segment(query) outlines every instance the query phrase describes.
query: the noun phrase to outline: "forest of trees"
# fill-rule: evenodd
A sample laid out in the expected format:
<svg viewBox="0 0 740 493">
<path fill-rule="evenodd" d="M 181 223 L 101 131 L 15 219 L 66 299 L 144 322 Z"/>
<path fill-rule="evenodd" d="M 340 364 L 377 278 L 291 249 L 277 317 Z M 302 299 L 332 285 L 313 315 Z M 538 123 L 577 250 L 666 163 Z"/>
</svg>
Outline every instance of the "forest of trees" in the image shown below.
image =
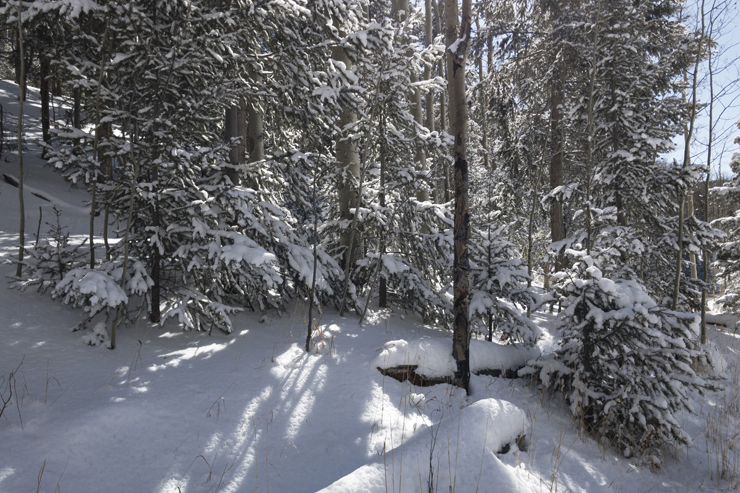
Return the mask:
<svg viewBox="0 0 740 493">
<path fill-rule="evenodd" d="M 698 112 L 713 108 L 698 92 L 718 48 L 712 28 L 722 5 L 664 0 L 525 0 L 517 2 L 457 0 L 138 0 L 126 1 L 40 0 L 5 2 L 0 11 L 3 22 L 3 77 L 40 87 L 44 158 L 70 181 L 89 191 L 91 207 L 89 237 L 83 246 L 58 237 L 23 250 L 23 223 L 15 283 L 21 288 L 33 287 L 85 310 L 88 317 L 106 317 L 114 348 L 116 331 L 134 319 L 143 303 L 152 323 L 175 319 L 184 329 L 232 332 L 232 315 L 243 310 L 285 310 L 296 298 L 308 302 L 314 315 L 328 305 L 364 318 L 367 306 L 403 308 L 417 313 L 425 322 L 451 329 L 458 385 L 468 388 L 470 334 L 502 343 L 534 344 L 540 332 L 530 315 L 537 309 L 557 311 L 562 340 L 557 350 L 528 368 L 546 386 L 563 391 L 574 414 L 594 428 L 603 427 L 627 455 L 661 442 L 686 443 L 687 437 L 672 414 L 688 405 L 687 392 L 713 385 L 697 368 L 706 365 L 706 300 L 723 282 L 725 306 L 740 304 L 740 217 L 709 195 L 710 181 L 725 204 L 733 202 L 740 180 L 717 183 L 706 164 L 691 156 Z M 68 118 L 50 117 L 50 97 L 67 100 Z M 666 159 L 678 138 L 685 143 L 682 161 Z M 91 279 L 104 288 L 93 293 L 83 288 Z M 735 155 L 732 171 L 740 171 L 740 155 Z"/>
</svg>

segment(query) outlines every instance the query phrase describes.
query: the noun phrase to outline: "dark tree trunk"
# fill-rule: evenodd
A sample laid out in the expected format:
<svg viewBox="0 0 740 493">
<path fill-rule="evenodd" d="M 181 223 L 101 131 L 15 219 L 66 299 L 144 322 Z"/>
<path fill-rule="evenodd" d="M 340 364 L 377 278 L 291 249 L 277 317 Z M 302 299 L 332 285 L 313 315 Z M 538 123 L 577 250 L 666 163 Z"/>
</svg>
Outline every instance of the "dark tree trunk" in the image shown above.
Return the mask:
<svg viewBox="0 0 740 493">
<path fill-rule="evenodd" d="M 237 122 L 238 118 L 238 106 L 227 108 L 225 114 L 225 143 L 230 144 L 229 161 L 230 166 L 227 167 L 224 174 L 228 177 L 233 185 L 239 185 L 239 177 L 237 169 L 239 162 L 238 158 L 239 148 L 238 143 L 232 143 L 231 140 L 238 137 L 238 126 Z"/>
<path fill-rule="evenodd" d="M 73 90 L 73 127 L 77 129 L 81 129 L 81 88 L 75 87 Z M 73 145 L 76 149 L 80 144 L 80 139 L 74 139 Z"/>
<path fill-rule="evenodd" d="M 236 125 L 237 125 L 237 135 L 240 140 L 237 149 L 237 161 L 240 166 L 246 163 L 247 134 L 247 117 L 248 113 L 246 101 L 243 97 L 239 97 L 239 102 Z"/>
<path fill-rule="evenodd" d="M 44 142 L 48 144 L 50 141 L 50 116 L 49 105 L 50 95 L 49 86 L 50 64 L 50 59 L 46 56 L 42 56 L 40 60 L 40 89 L 41 111 L 42 134 Z"/>
<path fill-rule="evenodd" d="M 18 159 L 18 174 L 19 216 L 20 217 L 19 230 L 19 243 L 18 262 L 16 270 L 16 277 L 20 277 L 22 273 L 25 245 L 25 221 L 24 188 L 23 135 L 23 117 L 25 94 L 24 88 L 20 88 L 19 93 L 18 118 L 17 129 Z M 22 27 L 21 18 L 21 2 L 19 2 L 17 14 L 18 20 L 18 45 L 19 59 L 23 60 L 24 56 Z M 20 70 L 18 77 L 21 81 L 25 80 L 25 67 L 21 64 L 19 68 Z"/>
<path fill-rule="evenodd" d="M 563 185 L 563 147 L 562 136 L 563 132 L 562 125 L 561 105 L 563 101 L 563 88 L 559 79 L 551 89 L 550 106 L 551 151 L 550 170 L 550 186 L 551 190 Z M 563 240 L 565 235 L 562 204 L 559 200 L 555 200 L 551 203 L 550 212 L 551 240 L 553 243 Z M 557 272 L 563 269 L 563 260 L 560 254 L 554 263 L 554 271 Z"/>
<path fill-rule="evenodd" d="M 152 245 L 152 263 L 151 276 L 153 283 L 151 291 L 151 304 L 150 321 L 154 323 L 159 322 L 161 317 L 160 309 L 161 295 L 161 280 L 160 271 L 161 257 L 158 245 Z M 159 232 L 160 220 L 159 205 L 157 201 L 154 207 L 152 218 L 152 226 Z M 156 172 L 154 182 L 157 183 Z"/>
<path fill-rule="evenodd" d="M 380 129 L 381 133 L 380 160 L 380 185 L 379 198 L 380 206 L 384 209 L 386 205 L 385 184 L 386 158 L 384 142 L 385 138 L 385 117 L 383 116 L 381 120 Z M 381 271 L 379 281 L 379 307 L 384 309 L 387 305 L 387 282 Z M 381 237 L 380 242 L 379 262 L 381 257 L 385 254 L 385 241 Z"/>
</svg>

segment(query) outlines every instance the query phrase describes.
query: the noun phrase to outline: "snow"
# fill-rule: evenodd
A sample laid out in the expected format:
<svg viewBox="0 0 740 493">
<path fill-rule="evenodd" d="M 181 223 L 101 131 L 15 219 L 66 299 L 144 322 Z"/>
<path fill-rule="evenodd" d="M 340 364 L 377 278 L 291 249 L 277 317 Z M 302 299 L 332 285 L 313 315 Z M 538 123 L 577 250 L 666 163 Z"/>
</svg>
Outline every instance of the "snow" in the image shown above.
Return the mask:
<svg viewBox="0 0 740 493">
<path fill-rule="evenodd" d="M 731 313 L 707 313 L 706 318 L 707 323 L 716 325 L 720 325 L 725 327 L 729 329 L 734 329 L 737 323 L 740 318 L 738 315 Z"/>
<path fill-rule="evenodd" d="M 142 300 L 132 298 L 133 322 L 118 328 L 115 351 L 87 345 L 91 341 L 106 346 L 110 322 L 101 312 L 90 322 L 90 333 L 72 332 L 88 314 L 30 290 L 0 288 L 0 393 L 5 396 L 10 373 L 16 370 L 14 399 L 0 418 L 0 493 L 38 491 L 194 493 L 213 491 L 426 491 L 431 454 L 436 491 L 525 492 L 610 492 L 738 491 L 737 469 L 729 479 L 718 479 L 715 472 L 723 454 L 738 464 L 736 401 L 740 371 L 740 335 L 709 329 L 712 351 L 721 356 L 726 389 L 694 397 L 697 415 L 682 413 L 677 419 L 694 442 L 668 456 L 662 469 L 652 473 L 649 466 L 582 436 L 559 395 L 544 394 L 524 379 L 506 379 L 482 375 L 471 377 L 471 396 L 448 384 L 421 388 L 383 376 L 377 369 L 381 354 L 387 351 L 387 361 L 417 361 L 436 374 L 450 374 L 450 331 L 426 325 L 409 313 L 369 310 L 366 325 L 324 307 L 310 354 L 304 352 L 307 306 L 296 303 L 285 313 L 233 313 L 234 334 L 182 332 L 174 320 L 152 325 L 138 309 Z M 89 225 L 85 191 L 72 187 L 40 160 L 38 149 L 31 143 L 25 157 L 25 182 L 32 188 L 59 199 L 62 223 L 76 239 L 86 236 Z M 559 346 L 553 330 L 556 315 L 537 311 L 532 318 L 544 331 L 536 349 L 528 350 L 476 340 L 470 341 L 473 368 L 516 365 Z M 0 280 L 13 274 L 14 266 L 5 262 L 16 257 L 18 218 L 17 189 L 0 180 Z M 40 208 L 51 207 L 50 203 L 26 193 L 27 246 L 32 249 Z M 120 293 L 106 290 L 106 280 L 89 278 L 79 285 L 87 294 L 114 304 Z M 38 137 L 38 94 L 30 87 L 26 121 L 29 135 Z M 7 114 L 17 111 L 12 83 L 0 80 L 0 99 Z M 16 155 L 5 152 L 0 160 L 0 173 L 17 174 Z M 141 265 L 133 282 L 143 290 L 149 279 Z M 523 433 L 526 439 L 503 453 L 501 446 Z M 95 223 L 96 244 L 101 245 L 102 218 Z"/>
<path fill-rule="evenodd" d="M 110 348 L 110 338 L 107 332 L 106 325 L 104 321 L 99 321 L 89 333 L 85 334 L 82 338 L 83 343 L 93 346 L 104 346 Z"/>
<path fill-rule="evenodd" d="M 447 49 L 451 53 L 456 56 L 463 56 L 465 53 L 458 53 L 461 47 L 467 48 L 467 40 L 465 35 L 463 38 L 459 38 L 452 43 Z"/>
<path fill-rule="evenodd" d="M 81 268 L 77 268 L 67 273 L 54 289 L 51 296 L 61 298 L 65 304 L 69 304 L 80 307 L 84 306 L 89 313 L 89 317 L 93 317 L 98 312 L 106 308 L 114 308 L 128 301 L 128 297 L 112 277 L 103 272 Z"/>
<path fill-rule="evenodd" d="M 420 432 L 397 449 L 384 451 L 384 454 L 320 491 L 324 493 L 347 492 L 385 493 L 390 490 L 408 492 L 449 491 L 488 491 L 496 484 L 495 491 L 518 492 L 525 493 L 539 489 L 539 479 L 528 474 L 525 468 L 504 464 L 497 455 L 504 445 L 514 442 L 518 436 L 526 435 L 530 424 L 522 410 L 509 402 L 489 398 L 479 400 L 462 409 L 448 408 L 444 419 Z M 479 474 L 468 474 L 479 466 Z"/>
<path fill-rule="evenodd" d="M 212 243 L 211 254 L 218 252 L 219 257 L 226 263 L 237 262 L 243 262 L 257 266 L 276 260 L 275 255 L 268 252 L 251 239 L 243 235 L 234 235 L 234 243 L 230 245 L 221 246 L 216 243 Z"/>
</svg>

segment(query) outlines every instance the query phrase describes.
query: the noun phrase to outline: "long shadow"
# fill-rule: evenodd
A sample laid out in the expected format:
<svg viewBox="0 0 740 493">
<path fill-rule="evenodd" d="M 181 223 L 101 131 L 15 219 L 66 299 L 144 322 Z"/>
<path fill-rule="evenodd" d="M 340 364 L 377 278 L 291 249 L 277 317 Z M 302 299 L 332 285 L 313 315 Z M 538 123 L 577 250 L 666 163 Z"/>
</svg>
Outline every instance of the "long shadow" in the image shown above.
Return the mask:
<svg viewBox="0 0 740 493">
<path fill-rule="evenodd" d="M 231 419 L 228 426 L 219 426 L 207 437 L 200 453 L 184 454 L 160 486 L 160 492 L 181 490 L 234 492 L 239 491 L 317 491 L 366 463 L 382 450 L 384 441 L 388 450 L 399 444 L 404 433 L 406 438 L 421 431 L 430 419 L 412 407 L 407 397 L 417 391 L 405 384 L 383 377 L 370 363 L 375 355 L 360 354 L 360 346 L 367 348 L 373 344 L 352 344 L 356 339 L 338 334 L 334 351 L 326 349 L 319 354 L 307 354 L 296 344 L 285 345 L 273 362 L 251 371 L 250 378 L 261 384 L 249 388 L 250 399 L 242 406 L 238 420 Z"/>
</svg>

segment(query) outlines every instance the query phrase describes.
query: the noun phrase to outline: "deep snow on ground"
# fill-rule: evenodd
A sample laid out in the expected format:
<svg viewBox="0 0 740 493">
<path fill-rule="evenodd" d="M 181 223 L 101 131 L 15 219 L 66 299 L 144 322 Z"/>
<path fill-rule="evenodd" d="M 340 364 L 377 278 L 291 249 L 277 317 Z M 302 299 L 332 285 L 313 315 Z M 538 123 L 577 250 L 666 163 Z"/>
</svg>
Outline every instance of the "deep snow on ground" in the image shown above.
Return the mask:
<svg viewBox="0 0 740 493">
<path fill-rule="evenodd" d="M 276 492 L 351 491 L 427 491 L 430 481 L 437 491 L 532 492 L 659 492 L 736 490 L 737 476 L 717 479 L 716 443 L 737 443 L 736 429 L 740 337 L 712 330 L 712 341 L 727 361 L 728 388 L 695 399 L 696 415 L 683 415 L 685 427 L 695 441 L 689 448 L 667 451 L 665 465 L 654 473 L 637 459 L 623 459 L 615 450 L 581 435 L 559 395 L 544 394 L 524 380 L 473 376 L 470 396 L 448 384 L 422 388 L 382 376 L 375 366 L 387 342 L 405 340 L 407 347 L 438 346 L 450 333 L 424 324 L 404 311 L 373 312 L 363 327 L 353 315 L 343 318 L 327 309 L 320 321 L 321 332 L 310 355 L 302 351 L 308 309 L 298 301 L 287 313 L 248 313 L 236 315 L 233 335 L 184 332 L 171 321 L 160 327 L 144 319 L 119 331 L 116 351 L 84 345 L 84 332 L 71 332 L 83 319 L 82 313 L 32 291 L 21 293 L 6 287 L 14 266 L 0 263 L 0 383 L 16 369 L 13 391 L 18 392 L 0 420 L 0 493 L 35 491 L 90 492 L 203 492 L 272 491 Z M 64 225 L 80 239 L 87 231 L 86 192 L 71 187 L 38 158 L 38 149 L 29 142 L 25 176 L 27 184 L 59 204 Z M 17 189 L 0 180 L 0 261 L 16 257 L 18 220 Z M 52 203 L 26 193 L 27 245 L 33 245 L 40 207 L 45 221 L 51 218 Z M 540 350 L 551 351 L 555 340 L 550 332 L 555 315 L 537 312 L 533 319 L 545 329 Z M 16 155 L 6 152 L 0 161 L 0 172 L 17 176 Z M 0 101 L 10 113 L 15 86 L 0 81 Z M 724 447 L 732 473 L 738 473 L 737 452 Z M 503 453 L 501 445 L 522 434 L 525 439 Z M 32 133 L 39 127 L 36 119 L 26 121 Z M 38 104 L 28 110 L 38 116 Z"/>
</svg>

